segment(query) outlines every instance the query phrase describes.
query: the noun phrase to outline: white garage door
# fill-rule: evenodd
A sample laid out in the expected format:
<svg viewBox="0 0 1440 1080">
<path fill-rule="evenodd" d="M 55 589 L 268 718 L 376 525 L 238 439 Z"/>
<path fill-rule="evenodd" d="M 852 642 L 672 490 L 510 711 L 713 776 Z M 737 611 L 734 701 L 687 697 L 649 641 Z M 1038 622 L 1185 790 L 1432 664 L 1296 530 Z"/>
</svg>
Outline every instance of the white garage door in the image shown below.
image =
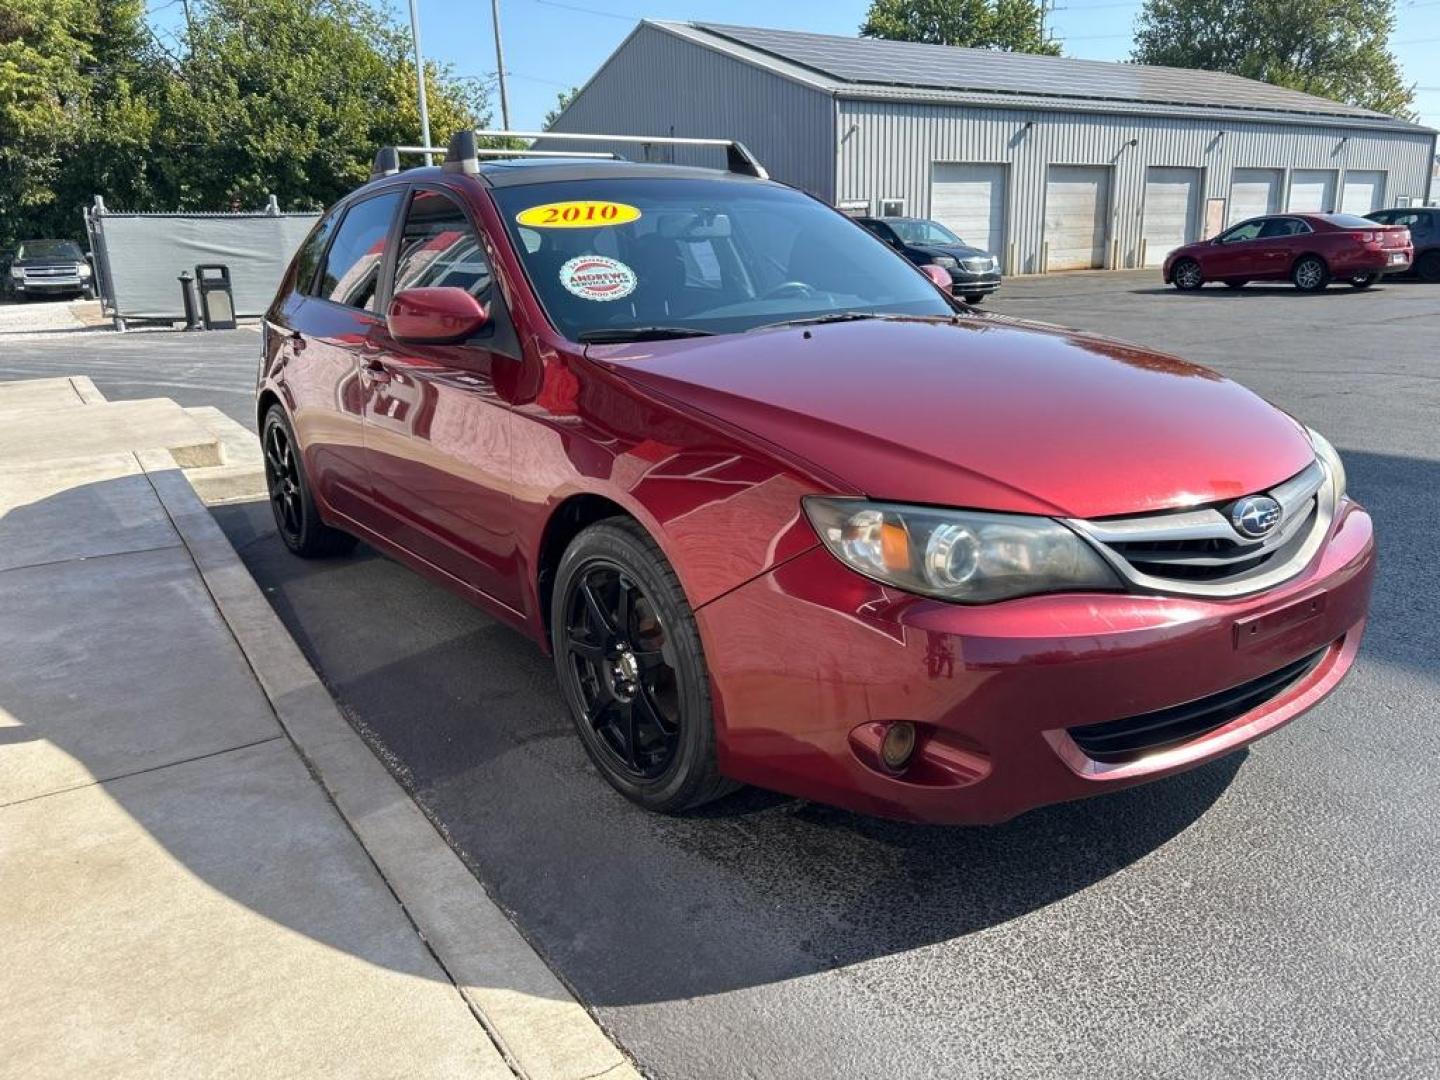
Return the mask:
<svg viewBox="0 0 1440 1080">
<path fill-rule="evenodd" d="M 1383 207 L 1383 203 L 1386 174 L 1382 171 L 1346 171 L 1341 208 L 1343 212 L 1363 215 Z"/>
<path fill-rule="evenodd" d="M 1152 167 L 1147 169 L 1144 210 L 1143 235 L 1145 241 L 1146 267 L 1160 266 L 1168 252 L 1197 238 L 1197 219 L 1200 184 L 1199 170 L 1188 168 Z"/>
<path fill-rule="evenodd" d="M 1254 217 L 1276 212 L 1279 208 L 1281 178 L 1279 170 L 1261 169 L 1235 169 L 1232 174 L 1228 223 L 1232 224 Z"/>
<path fill-rule="evenodd" d="M 1329 213 L 1335 208 L 1335 196 L 1336 173 L 1331 170 L 1295 170 L 1291 175 L 1291 183 L 1287 209 L 1293 212 L 1308 213 Z"/>
<path fill-rule="evenodd" d="M 1004 240 L 1005 166 L 999 165 L 935 163 L 932 168 L 930 216 L 946 226 L 972 246 L 1000 255 Z"/>
<path fill-rule="evenodd" d="M 1048 270 L 1084 269 L 1103 266 L 1109 204 L 1109 170 L 1103 167 L 1051 166 L 1047 176 L 1044 237 L 1048 245 Z"/>
</svg>

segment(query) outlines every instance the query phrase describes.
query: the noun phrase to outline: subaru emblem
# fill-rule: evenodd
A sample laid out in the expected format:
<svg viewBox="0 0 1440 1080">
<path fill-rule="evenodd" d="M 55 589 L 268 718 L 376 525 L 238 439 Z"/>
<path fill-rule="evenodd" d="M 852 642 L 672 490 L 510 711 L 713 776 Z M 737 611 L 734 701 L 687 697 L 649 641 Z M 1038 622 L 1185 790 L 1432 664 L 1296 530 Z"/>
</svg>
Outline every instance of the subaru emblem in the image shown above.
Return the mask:
<svg viewBox="0 0 1440 1080">
<path fill-rule="evenodd" d="M 1253 539 L 1263 538 L 1271 532 L 1280 521 L 1283 514 L 1282 508 L 1276 500 L 1266 495 L 1256 495 L 1242 498 L 1233 505 L 1230 516 L 1234 528 L 1243 536 Z"/>
</svg>

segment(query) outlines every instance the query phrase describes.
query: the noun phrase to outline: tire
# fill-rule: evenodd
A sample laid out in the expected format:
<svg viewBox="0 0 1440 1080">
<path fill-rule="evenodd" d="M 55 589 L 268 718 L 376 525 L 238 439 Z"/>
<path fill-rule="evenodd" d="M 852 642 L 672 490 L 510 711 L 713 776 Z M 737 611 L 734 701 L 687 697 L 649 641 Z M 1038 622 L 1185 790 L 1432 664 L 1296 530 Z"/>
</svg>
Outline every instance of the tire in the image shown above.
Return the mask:
<svg viewBox="0 0 1440 1080">
<path fill-rule="evenodd" d="M 1291 279 L 1297 289 L 1304 292 L 1321 292 L 1328 286 L 1331 276 L 1328 266 L 1319 256 L 1307 255 L 1300 258 L 1292 268 Z"/>
<path fill-rule="evenodd" d="M 1415 270 L 1419 278 L 1423 281 L 1431 283 L 1440 283 L 1440 250 L 1433 250 L 1425 253 L 1416 261 Z"/>
<path fill-rule="evenodd" d="M 1189 258 L 1180 260 L 1175 266 L 1171 273 L 1172 282 L 1177 290 L 1184 291 L 1192 291 L 1200 288 L 1204 283 L 1204 277 L 1198 262 Z"/>
<path fill-rule="evenodd" d="M 1348 283 L 1356 290 L 1364 290 L 1369 288 L 1375 284 L 1379 279 L 1379 273 L 1368 273 L 1358 274 L 1349 279 Z"/>
<path fill-rule="evenodd" d="M 617 516 L 588 527 L 573 540 L 560 561 L 551 604 L 551 645 L 561 689 L 582 744 L 599 771 L 616 790 L 642 807 L 660 813 L 679 813 L 718 798 L 739 787 L 718 772 L 709 677 L 695 620 L 676 575 L 653 540 L 633 520 Z"/>
<path fill-rule="evenodd" d="M 983 300 L 986 294 L 976 293 L 971 294 L 965 294 L 963 298 L 966 303 L 973 305 L 979 305 Z"/>
<path fill-rule="evenodd" d="M 1249 279 L 1240 278 L 1238 279 L 1228 279 L 1223 282 L 1228 288 L 1238 290 L 1248 284 Z"/>
<path fill-rule="evenodd" d="M 262 428 L 261 440 L 267 488 L 278 534 L 291 552 L 305 558 L 316 558 L 346 553 L 358 542 L 354 537 L 324 524 L 321 520 L 304 469 L 303 460 L 289 420 L 278 403 L 267 411 Z"/>
</svg>

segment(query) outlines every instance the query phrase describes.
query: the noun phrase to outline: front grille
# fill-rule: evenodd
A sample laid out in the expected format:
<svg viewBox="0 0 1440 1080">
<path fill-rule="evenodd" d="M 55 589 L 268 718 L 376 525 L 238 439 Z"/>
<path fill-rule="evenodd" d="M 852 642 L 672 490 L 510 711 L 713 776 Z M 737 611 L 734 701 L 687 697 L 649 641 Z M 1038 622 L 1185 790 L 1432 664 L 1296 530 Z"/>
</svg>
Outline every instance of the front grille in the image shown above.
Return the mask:
<svg viewBox="0 0 1440 1080">
<path fill-rule="evenodd" d="M 24 267 L 23 271 L 26 278 L 78 277 L 78 268 L 73 264 L 68 265 Z"/>
<path fill-rule="evenodd" d="M 982 257 L 968 258 L 961 261 L 961 265 L 968 271 L 974 273 L 983 273 L 991 271 L 994 267 L 994 262 L 992 257 Z"/>
<path fill-rule="evenodd" d="M 1267 492 L 1282 508 L 1277 524 L 1269 534 L 1259 539 L 1241 535 L 1230 518 L 1234 502 L 1136 517 L 1100 519 L 1071 519 L 1070 524 L 1091 540 L 1121 576 L 1139 589 L 1219 596 L 1241 595 L 1271 587 L 1301 571 L 1318 549 L 1334 512 L 1334 492 L 1323 467 L 1317 460 L 1300 473 Z"/>
<path fill-rule="evenodd" d="M 1261 706 L 1300 682 L 1318 666 L 1328 650 L 1328 646 L 1281 668 L 1232 688 L 1181 705 L 1111 721 L 1067 729 L 1069 735 L 1084 753 L 1093 760 L 1104 763 L 1126 763 L 1200 737 Z"/>
</svg>

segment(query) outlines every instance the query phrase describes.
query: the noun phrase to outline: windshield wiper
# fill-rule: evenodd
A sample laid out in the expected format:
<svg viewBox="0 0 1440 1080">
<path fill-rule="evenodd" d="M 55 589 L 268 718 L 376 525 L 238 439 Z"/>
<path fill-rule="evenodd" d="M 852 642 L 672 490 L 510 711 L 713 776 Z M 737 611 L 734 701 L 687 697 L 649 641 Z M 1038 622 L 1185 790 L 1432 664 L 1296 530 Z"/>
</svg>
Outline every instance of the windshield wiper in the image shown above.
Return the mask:
<svg viewBox="0 0 1440 1080">
<path fill-rule="evenodd" d="M 714 336 L 713 332 L 696 328 L 661 326 L 643 326 L 627 328 L 598 328 L 580 332 L 577 339 L 582 343 L 617 343 L 673 339 L 708 336 Z"/>
<path fill-rule="evenodd" d="M 752 330 L 762 330 L 782 327 L 816 325 L 821 324 L 865 320 L 877 320 L 887 318 L 883 314 L 858 311 L 839 311 L 815 316 L 784 320 L 753 327 Z"/>
</svg>

